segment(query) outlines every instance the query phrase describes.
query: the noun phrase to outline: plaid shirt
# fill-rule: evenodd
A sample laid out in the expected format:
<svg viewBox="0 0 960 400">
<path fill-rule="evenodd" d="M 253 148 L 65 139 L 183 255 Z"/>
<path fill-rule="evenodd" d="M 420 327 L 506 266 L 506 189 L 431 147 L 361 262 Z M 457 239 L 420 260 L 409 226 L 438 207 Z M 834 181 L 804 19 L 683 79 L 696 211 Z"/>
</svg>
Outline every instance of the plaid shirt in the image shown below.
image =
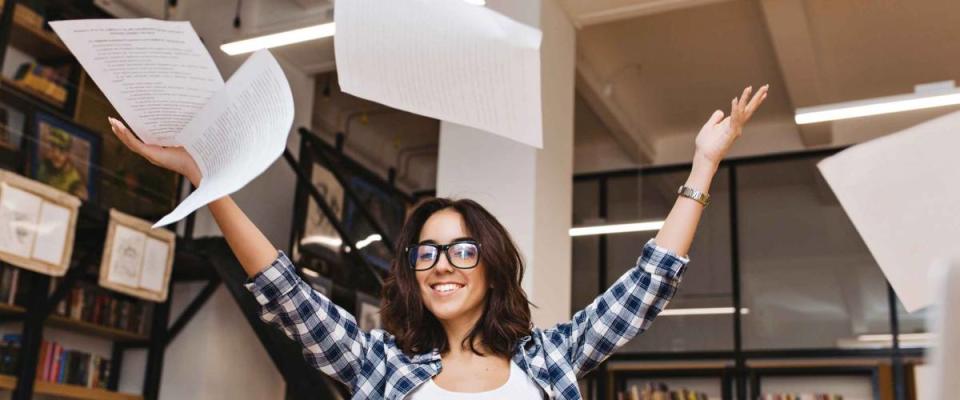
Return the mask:
<svg viewBox="0 0 960 400">
<path fill-rule="evenodd" d="M 288 336 L 302 345 L 306 360 L 324 373 L 344 383 L 351 389 L 354 399 L 401 399 L 441 371 L 441 357 L 437 351 L 411 355 L 403 354 L 391 334 L 379 329 L 365 332 L 360 329 L 354 317 L 303 282 L 289 259 L 281 252 L 272 265 L 251 279 L 246 285 L 261 305 L 261 319 L 282 329 Z M 612 286 L 569 321 L 545 330 L 534 328 L 531 335 L 520 340 L 511 359 L 552 399 L 582 399 L 576 379 L 599 365 L 618 348 L 646 329 L 675 293 L 684 267 L 688 261 L 658 246 L 651 239 L 644 247 L 635 267 L 626 272 Z"/>
</svg>

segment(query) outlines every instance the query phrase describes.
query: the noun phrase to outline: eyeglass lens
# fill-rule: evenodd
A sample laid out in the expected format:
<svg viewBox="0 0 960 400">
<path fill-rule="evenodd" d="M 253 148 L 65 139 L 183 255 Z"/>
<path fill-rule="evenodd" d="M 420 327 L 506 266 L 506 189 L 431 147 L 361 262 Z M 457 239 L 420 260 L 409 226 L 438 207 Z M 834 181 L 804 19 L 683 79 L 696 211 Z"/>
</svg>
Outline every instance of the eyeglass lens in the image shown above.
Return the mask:
<svg viewBox="0 0 960 400">
<path fill-rule="evenodd" d="M 441 251 L 441 247 L 446 247 L 446 251 L 448 260 L 454 267 L 463 269 L 472 268 L 478 264 L 479 252 L 476 243 L 462 242 L 444 246 L 433 244 L 423 244 L 414 246 L 409 252 L 410 258 L 410 264 L 417 270 L 424 270 L 432 268 L 437 262 Z"/>
</svg>

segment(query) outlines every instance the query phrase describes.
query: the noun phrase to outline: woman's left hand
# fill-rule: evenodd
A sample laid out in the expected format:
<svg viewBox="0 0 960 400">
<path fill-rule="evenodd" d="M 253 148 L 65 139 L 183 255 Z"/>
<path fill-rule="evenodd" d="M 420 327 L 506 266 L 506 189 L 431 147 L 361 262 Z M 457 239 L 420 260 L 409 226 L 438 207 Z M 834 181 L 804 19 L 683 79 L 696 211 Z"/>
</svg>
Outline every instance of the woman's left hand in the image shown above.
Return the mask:
<svg viewBox="0 0 960 400">
<path fill-rule="evenodd" d="M 718 165 L 725 156 L 734 142 L 742 133 L 743 127 L 767 96 L 769 85 L 763 85 L 751 98 L 752 87 L 745 88 L 741 96 L 732 100 L 730 115 L 725 118 L 722 110 L 715 111 L 696 137 L 696 148 L 694 160 L 698 161 L 707 162 L 713 165 Z"/>
</svg>

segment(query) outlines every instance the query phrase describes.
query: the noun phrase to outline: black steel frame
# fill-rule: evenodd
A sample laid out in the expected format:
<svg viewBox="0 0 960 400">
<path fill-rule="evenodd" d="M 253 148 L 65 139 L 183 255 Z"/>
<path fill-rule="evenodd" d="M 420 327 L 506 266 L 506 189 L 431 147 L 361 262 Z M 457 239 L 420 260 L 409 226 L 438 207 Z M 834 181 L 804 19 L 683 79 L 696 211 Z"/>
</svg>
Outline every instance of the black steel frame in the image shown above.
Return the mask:
<svg viewBox="0 0 960 400">
<path fill-rule="evenodd" d="M 815 375 L 866 374 L 868 370 L 876 377 L 876 367 L 834 367 L 754 368 L 749 366 L 747 361 L 756 359 L 845 358 L 870 358 L 880 360 L 891 360 L 895 400 L 906 400 L 908 389 L 907 376 L 903 359 L 907 357 L 923 357 L 923 349 L 902 349 L 899 345 L 899 321 L 895 294 L 888 285 L 888 305 L 893 343 L 892 348 L 880 349 L 811 349 L 743 350 L 741 280 L 739 250 L 738 201 L 736 188 L 737 178 L 737 167 L 764 163 L 825 157 L 841 151 L 847 147 L 838 147 L 723 160 L 721 168 L 726 167 L 729 179 L 729 211 L 730 215 L 732 300 L 735 311 L 733 315 L 734 342 L 732 351 L 618 353 L 611 357 L 610 361 L 623 360 L 637 361 L 642 360 L 731 360 L 734 365 L 726 376 L 736 388 L 737 400 L 755 399 L 759 394 L 759 380 L 765 375 Z M 598 199 L 597 214 L 601 219 L 607 216 L 607 188 L 609 179 L 621 177 L 638 177 L 656 174 L 689 171 L 691 163 L 680 164 L 656 166 L 575 175 L 574 182 L 596 181 Z M 590 375 L 590 386 L 596 385 L 599 399 L 615 398 L 608 391 L 617 387 L 607 387 L 610 380 L 606 368 L 602 365 Z M 606 290 L 607 274 L 607 254 L 606 235 L 599 235 L 598 260 L 599 294 Z M 689 376 L 689 370 L 677 369 L 653 373 L 646 371 L 635 373 L 615 372 L 629 376 Z M 724 400 L 732 399 L 724 389 Z M 614 376 L 613 382 L 621 382 L 621 378 Z M 726 387 L 731 383 L 725 380 L 721 383 Z M 875 383 L 875 388 L 879 390 L 879 383 Z"/>
</svg>

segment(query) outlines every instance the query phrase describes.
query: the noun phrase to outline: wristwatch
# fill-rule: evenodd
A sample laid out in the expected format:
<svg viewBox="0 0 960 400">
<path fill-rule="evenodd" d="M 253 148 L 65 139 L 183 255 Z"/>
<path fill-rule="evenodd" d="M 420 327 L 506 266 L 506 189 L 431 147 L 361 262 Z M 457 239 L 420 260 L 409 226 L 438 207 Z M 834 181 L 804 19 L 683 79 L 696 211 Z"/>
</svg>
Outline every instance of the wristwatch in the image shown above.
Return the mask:
<svg viewBox="0 0 960 400">
<path fill-rule="evenodd" d="M 710 201 L 710 195 L 691 188 L 684 185 L 679 187 L 677 194 L 679 195 L 696 201 L 705 207 L 709 205 Z"/>
</svg>

